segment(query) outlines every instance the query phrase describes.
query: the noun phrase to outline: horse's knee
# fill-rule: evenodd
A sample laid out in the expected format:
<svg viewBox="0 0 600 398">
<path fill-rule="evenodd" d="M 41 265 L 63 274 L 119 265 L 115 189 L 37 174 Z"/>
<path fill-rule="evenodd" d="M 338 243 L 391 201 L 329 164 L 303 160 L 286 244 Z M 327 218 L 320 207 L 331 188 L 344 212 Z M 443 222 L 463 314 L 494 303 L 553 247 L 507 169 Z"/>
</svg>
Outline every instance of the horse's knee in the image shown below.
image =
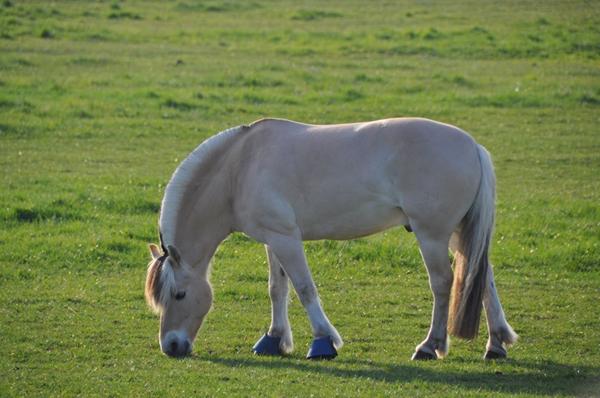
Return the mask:
<svg viewBox="0 0 600 398">
<path fill-rule="evenodd" d="M 304 284 L 300 286 L 296 287 L 296 290 L 299 298 L 303 305 L 306 305 L 311 303 L 317 301 L 317 291 L 315 286 L 312 282 L 307 284 Z"/>
<path fill-rule="evenodd" d="M 270 296 L 276 298 L 287 295 L 288 291 L 288 288 L 286 283 L 270 283 L 269 286 L 269 292 Z"/>
</svg>

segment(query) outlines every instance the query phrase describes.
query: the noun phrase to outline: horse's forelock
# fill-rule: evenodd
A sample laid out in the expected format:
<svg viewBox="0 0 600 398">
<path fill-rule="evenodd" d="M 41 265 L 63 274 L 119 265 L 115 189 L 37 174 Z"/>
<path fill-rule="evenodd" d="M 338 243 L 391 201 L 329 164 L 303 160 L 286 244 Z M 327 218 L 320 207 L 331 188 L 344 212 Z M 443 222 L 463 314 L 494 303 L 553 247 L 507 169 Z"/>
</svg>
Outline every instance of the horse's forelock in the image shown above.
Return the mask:
<svg viewBox="0 0 600 398">
<path fill-rule="evenodd" d="M 172 268 L 167 262 L 165 258 L 153 259 L 148 268 L 145 289 L 145 295 L 148 305 L 156 312 L 160 312 L 161 309 L 165 307 L 175 288 L 175 280 Z"/>
<path fill-rule="evenodd" d="M 161 271 L 162 263 L 157 259 L 153 259 L 150 263 L 148 267 L 145 286 L 145 297 L 148 304 L 154 311 L 158 311 L 158 307 L 155 292 L 160 289 L 159 283 Z"/>
</svg>

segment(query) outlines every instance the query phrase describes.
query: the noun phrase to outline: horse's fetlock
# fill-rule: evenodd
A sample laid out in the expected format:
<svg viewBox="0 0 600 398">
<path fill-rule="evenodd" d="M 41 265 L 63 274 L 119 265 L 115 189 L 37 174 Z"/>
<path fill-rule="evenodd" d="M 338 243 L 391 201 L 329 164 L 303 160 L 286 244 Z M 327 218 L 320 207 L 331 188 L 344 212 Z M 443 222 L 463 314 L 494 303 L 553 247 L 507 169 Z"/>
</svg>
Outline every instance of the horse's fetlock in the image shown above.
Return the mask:
<svg viewBox="0 0 600 398">
<path fill-rule="evenodd" d="M 442 338 L 438 338 L 434 339 L 434 343 L 435 351 L 439 358 L 440 357 L 444 357 L 447 355 L 449 347 L 449 341 L 448 336 L 446 336 Z"/>
<path fill-rule="evenodd" d="M 433 344 L 436 350 L 441 349 L 445 349 L 447 344 L 447 339 L 445 338 L 437 338 L 433 340 Z"/>
<path fill-rule="evenodd" d="M 274 337 L 283 337 L 285 333 L 285 328 L 281 327 L 271 327 L 269 330 L 268 335 Z"/>
<path fill-rule="evenodd" d="M 496 330 L 490 332 L 489 344 L 492 346 L 500 346 L 504 345 L 508 347 L 515 343 L 518 338 L 518 336 L 514 331 L 510 325 L 506 324 L 507 325 L 501 327 Z"/>
<path fill-rule="evenodd" d="M 313 334 L 315 338 L 317 338 L 329 336 L 333 335 L 336 331 L 330 325 L 322 324 L 321 324 L 314 327 Z"/>
<path fill-rule="evenodd" d="M 449 339 L 447 335 L 445 335 L 442 337 L 434 337 L 429 335 L 425 341 L 424 341 L 416 347 L 416 352 L 420 351 L 442 358 L 446 356 L 448 352 L 449 348 Z"/>
<path fill-rule="evenodd" d="M 287 328 L 283 333 L 281 337 L 280 343 L 280 347 L 281 351 L 285 354 L 289 354 L 293 351 L 294 347 L 293 342 L 293 338 L 292 334 L 291 329 Z"/>
</svg>

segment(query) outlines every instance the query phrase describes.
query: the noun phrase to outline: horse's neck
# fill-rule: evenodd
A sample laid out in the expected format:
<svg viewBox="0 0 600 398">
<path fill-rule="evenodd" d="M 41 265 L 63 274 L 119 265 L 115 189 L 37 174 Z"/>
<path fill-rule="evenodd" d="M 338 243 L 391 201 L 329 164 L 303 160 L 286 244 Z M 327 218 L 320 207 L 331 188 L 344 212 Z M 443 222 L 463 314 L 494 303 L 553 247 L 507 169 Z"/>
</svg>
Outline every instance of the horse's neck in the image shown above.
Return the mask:
<svg viewBox="0 0 600 398">
<path fill-rule="evenodd" d="M 186 254 L 186 258 L 191 265 L 196 265 L 207 266 L 218 246 L 229 234 L 231 230 L 231 224 L 227 217 L 219 218 L 212 217 L 212 215 L 198 215 L 194 217 L 190 217 L 184 221 L 185 225 L 177 236 L 177 243 L 181 248 L 181 252 Z"/>
<path fill-rule="evenodd" d="M 173 188 L 168 187 L 163 206 L 165 207 L 168 238 L 179 250 L 187 261 L 196 265 L 208 264 L 217 247 L 230 232 L 232 228 L 232 223 L 230 171 L 228 166 L 226 153 L 228 146 L 223 144 L 234 139 L 234 135 L 226 131 L 206 142 L 189 156 L 182 164 L 169 185 L 173 184 Z M 163 225 L 163 217 L 161 213 L 161 228 Z"/>
<path fill-rule="evenodd" d="M 226 182 L 226 177 L 221 175 L 207 176 L 207 182 L 205 187 L 201 187 L 190 191 L 189 198 L 178 214 L 174 238 L 177 245 L 181 246 L 181 253 L 189 253 L 189 260 L 198 264 L 208 264 L 217 247 L 230 232 L 232 223 L 231 216 L 231 210 L 227 208 L 230 203 L 228 190 L 229 186 Z"/>
</svg>

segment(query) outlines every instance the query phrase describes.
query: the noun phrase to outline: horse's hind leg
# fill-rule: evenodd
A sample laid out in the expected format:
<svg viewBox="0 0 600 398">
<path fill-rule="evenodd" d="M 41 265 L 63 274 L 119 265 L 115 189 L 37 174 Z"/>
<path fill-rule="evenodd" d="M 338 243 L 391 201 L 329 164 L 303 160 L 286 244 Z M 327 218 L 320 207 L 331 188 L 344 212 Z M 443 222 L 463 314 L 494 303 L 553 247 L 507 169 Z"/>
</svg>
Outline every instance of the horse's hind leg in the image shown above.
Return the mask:
<svg viewBox="0 0 600 398">
<path fill-rule="evenodd" d="M 486 315 L 489 336 L 484 357 L 486 359 L 494 359 L 505 358 L 507 354 L 506 348 L 516 342 L 518 337 L 506 320 L 495 286 L 493 268 L 490 263 L 488 271 L 486 286 L 483 302 Z M 450 250 L 454 253 L 458 250 L 459 238 L 457 233 L 454 233 L 450 241 Z"/>
<path fill-rule="evenodd" d="M 489 336 L 486 349 L 485 359 L 494 359 L 505 358 L 507 354 L 506 348 L 514 343 L 518 337 L 506 320 L 496 289 L 494 281 L 494 275 L 491 265 L 488 270 L 487 284 L 483 301 L 486 314 Z"/>
<path fill-rule="evenodd" d="M 288 297 L 289 289 L 288 278 L 275 254 L 266 246 L 267 255 L 269 264 L 269 291 L 272 307 L 272 319 L 268 334 L 269 336 L 281 338 L 279 346 L 282 353 L 288 354 L 293 351 L 293 339 L 288 314 Z"/>
<path fill-rule="evenodd" d="M 420 233 L 417 229 L 416 233 L 420 246 L 420 250 L 428 272 L 430 286 L 434 299 L 432 318 L 429 332 L 425 340 L 417 346 L 414 354 L 412 358 L 417 360 L 426 359 L 436 359 L 438 356 L 443 357 L 447 354 L 448 348 L 447 327 L 450 295 L 453 277 L 452 271 L 448 255 L 448 238 L 439 236 L 433 237 L 425 233 Z"/>
<path fill-rule="evenodd" d="M 320 300 L 305 257 L 303 248 L 302 241 L 289 236 L 278 234 L 271 234 L 267 240 L 268 247 L 276 256 L 285 272 L 290 279 L 299 298 L 307 313 L 310 320 L 314 338 L 330 336 L 333 344 L 336 349 L 342 348 L 343 342 L 337 331 L 330 322 L 324 312 L 321 306 Z"/>
</svg>

